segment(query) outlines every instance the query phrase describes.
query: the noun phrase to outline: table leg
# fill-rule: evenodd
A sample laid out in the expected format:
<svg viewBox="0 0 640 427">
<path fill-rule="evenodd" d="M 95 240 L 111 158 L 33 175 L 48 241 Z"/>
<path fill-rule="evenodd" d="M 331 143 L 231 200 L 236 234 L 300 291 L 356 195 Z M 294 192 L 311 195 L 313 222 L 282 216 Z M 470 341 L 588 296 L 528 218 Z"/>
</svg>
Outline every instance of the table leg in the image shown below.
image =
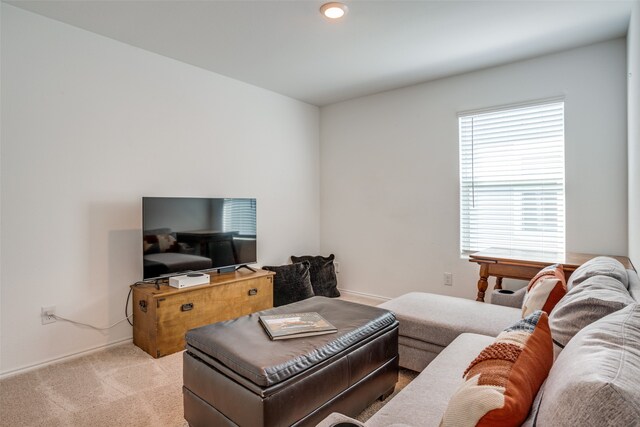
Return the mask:
<svg viewBox="0 0 640 427">
<path fill-rule="evenodd" d="M 502 277 L 496 277 L 496 281 L 495 284 L 494 289 L 502 289 Z"/>
<path fill-rule="evenodd" d="M 480 264 L 480 278 L 477 284 L 478 291 L 476 301 L 484 302 L 485 292 L 488 287 L 488 266 L 485 264 Z"/>
</svg>

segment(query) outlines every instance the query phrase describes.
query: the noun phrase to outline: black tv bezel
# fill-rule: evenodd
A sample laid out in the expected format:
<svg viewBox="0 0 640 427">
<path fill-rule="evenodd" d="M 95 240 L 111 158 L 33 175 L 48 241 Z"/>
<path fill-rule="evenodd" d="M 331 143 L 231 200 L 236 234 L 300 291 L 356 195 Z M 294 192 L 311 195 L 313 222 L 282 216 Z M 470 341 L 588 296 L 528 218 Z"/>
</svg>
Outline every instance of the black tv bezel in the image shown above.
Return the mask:
<svg viewBox="0 0 640 427">
<path fill-rule="evenodd" d="M 196 197 L 182 196 L 178 197 L 168 196 L 141 196 L 141 214 L 142 226 L 141 231 L 142 235 L 140 241 L 140 252 L 142 255 L 142 277 L 141 282 L 157 282 L 161 279 L 168 279 L 171 277 L 182 275 L 192 272 L 212 273 L 220 273 L 233 271 L 241 267 L 245 266 L 250 269 L 253 270 L 249 265 L 257 263 L 258 255 L 258 248 L 257 243 L 258 239 L 257 212 L 257 198 L 253 197 Z M 144 250 L 145 210 L 145 199 L 174 199 L 197 200 L 213 200 L 236 199 L 253 200 L 256 207 L 256 233 L 255 237 L 256 243 L 255 260 L 244 263 L 236 263 L 222 266 L 196 270 L 187 270 L 179 272 L 162 274 L 163 275 L 144 278 Z"/>
</svg>

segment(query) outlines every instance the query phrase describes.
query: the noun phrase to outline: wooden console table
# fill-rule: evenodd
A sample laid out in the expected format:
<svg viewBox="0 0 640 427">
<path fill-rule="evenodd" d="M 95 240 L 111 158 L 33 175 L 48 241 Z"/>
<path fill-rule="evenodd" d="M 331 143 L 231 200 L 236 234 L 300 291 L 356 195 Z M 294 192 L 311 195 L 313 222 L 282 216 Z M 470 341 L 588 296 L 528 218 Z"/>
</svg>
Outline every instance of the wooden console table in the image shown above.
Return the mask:
<svg viewBox="0 0 640 427">
<path fill-rule="evenodd" d="M 476 300 L 484 303 L 485 292 L 488 287 L 488 279 L 490 275 L 496 277 L 494 289 L 502 289 L 502 278 L 526 280 L 532 279 L 539 270 L 546 266 L 559 263 L 563 265 L 565 275 L 567 279 L 579 265 L 599 255 L 568 252 L 562 253 L 556 253 L 514 250 L 494 248 L 470 254 L 469 261 L 480 265 L 480 278 L 477 285 L 478 291 Z M 610 256 L 620 261 L 626 268 L 634 269 L 628 257 Z"/>
</svg>

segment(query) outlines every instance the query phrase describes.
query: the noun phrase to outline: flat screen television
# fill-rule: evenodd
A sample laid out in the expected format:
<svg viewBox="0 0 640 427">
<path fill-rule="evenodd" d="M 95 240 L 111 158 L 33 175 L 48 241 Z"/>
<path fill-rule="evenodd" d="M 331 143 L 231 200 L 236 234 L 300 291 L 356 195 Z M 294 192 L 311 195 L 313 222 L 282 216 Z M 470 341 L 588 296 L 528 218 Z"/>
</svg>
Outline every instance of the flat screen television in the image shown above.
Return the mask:
<svg viewBox="0 0 640 427">
<path fill-rule="evenodd" d="M 185 198 L 163 197 L 142 197 L 143 226 L 143 280 L 176 275 L 192 271 L 228 271 L 236 267 L 257 262 L 256 199 L 246 198 Z"/>
</svg>

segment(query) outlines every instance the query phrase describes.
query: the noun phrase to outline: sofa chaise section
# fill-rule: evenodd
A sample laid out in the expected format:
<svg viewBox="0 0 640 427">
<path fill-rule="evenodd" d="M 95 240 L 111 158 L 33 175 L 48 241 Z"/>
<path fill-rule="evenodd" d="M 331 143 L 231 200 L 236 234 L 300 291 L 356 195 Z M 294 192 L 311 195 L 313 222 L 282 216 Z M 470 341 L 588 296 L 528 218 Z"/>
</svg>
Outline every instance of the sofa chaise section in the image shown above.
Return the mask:
<svg viewBox="0 0 640 427">
<path fill-rule="evenodd" d="M 421 371 L 446 347 L 450 344 L 461 334 L 465 332 L 495 337 L 505 328 L 513 324 L 521 318 L 521 309 L 490 304 L 455 297 L 419 292 L 412 292 L 381 304 L 379 307 L 394 312 L 400 324 L 399 331 L 399 348 L 400 366 L 415 371 Z"/>
</svg>

